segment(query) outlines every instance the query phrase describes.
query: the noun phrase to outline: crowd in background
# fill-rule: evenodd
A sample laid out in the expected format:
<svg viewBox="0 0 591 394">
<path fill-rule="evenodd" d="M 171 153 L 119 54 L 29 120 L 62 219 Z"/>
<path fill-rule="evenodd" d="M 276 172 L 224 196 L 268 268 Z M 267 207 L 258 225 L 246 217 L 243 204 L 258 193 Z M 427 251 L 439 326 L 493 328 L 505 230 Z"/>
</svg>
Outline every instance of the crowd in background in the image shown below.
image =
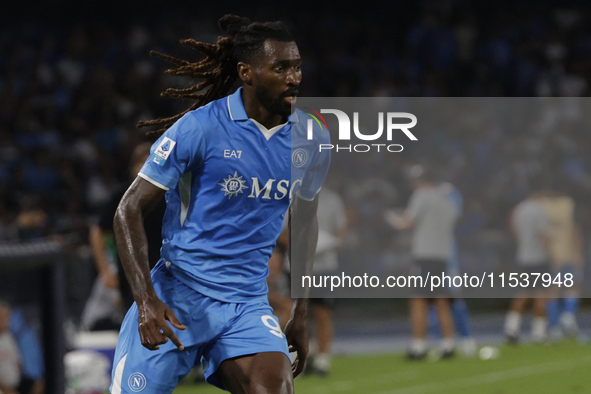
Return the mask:
<svg viewBox="0 0 591 394">
<path fill-rule="evenodd" d="M 36 18 L 14 20 L 0 28 L 0 240 L 30 240 L 57 234 L 78 245 L 86 245 L 89 226 L 112 195 L 128 180 L 126 164 L 134 147 L 147 138 L 136 126 L 137 121 L 175 113 L 189 104 L 158 96 L 167 86 L 186 87 L 191 82 L 163 73 L 168 64 L 147 54 L 153 49 L 186 59 L 197 54 L 177 42 L 181 37 L 214 42 L 220 32 L 215 23 L 224 12 L 212 7 L 191 12 L 173 7 L 162 13 L 121 12 L 116 22 L 107 18 L 70 18 L 57 23 Z M 464 1 L 425 1 L 402 7 L 396 15 L 369 8 L 355 13 L 340 9 L 278 6 L 279 8 L 244 12 L 254 20 L 280 19 L 285 21 L 298 43 L 304 59 L 302 96 L 441 96 L 588 96 L 591 77 L 591 12 L 583 2 L 568 6 L 542 3 L 536 8 L 497 9 L 492 5 L 473 6 Z M 421 143 L 432 148 L 430 160 L 464 193 L 466 212 L 458 230 L 460 238 L 491 230 L 505 232 L 508 211 L 526 194 L 529 179 L 542 173 L 563 179 L 569 193 L 582 204 L 581 217 L 587 229 L 591 228 L 591 215 L 585 200 L 591 188 L 591 134 L 575 125 L 556 133 L 542 135 L 537 130 L 525 130 L 519 135 L 506 136 L 500 133 L 475 133 L 468 128 L 427 138 Z M 410 190 L 404 171 L 417 161 L 411 153 L 396 156 L 391 167 L 378 169 L 359 162 L 334 167 L 332 187 L 344 197 L 353 228 L 379 214 L 379 206 L 405 206 Z M 366 171 L 373 176 L 367 194 L 359 195 L 357 184 L 348 183 L 349 175 L 363 179 Z M 385 195 L 394 196 L 390 201 L 377 201 Z"/>
</svg>

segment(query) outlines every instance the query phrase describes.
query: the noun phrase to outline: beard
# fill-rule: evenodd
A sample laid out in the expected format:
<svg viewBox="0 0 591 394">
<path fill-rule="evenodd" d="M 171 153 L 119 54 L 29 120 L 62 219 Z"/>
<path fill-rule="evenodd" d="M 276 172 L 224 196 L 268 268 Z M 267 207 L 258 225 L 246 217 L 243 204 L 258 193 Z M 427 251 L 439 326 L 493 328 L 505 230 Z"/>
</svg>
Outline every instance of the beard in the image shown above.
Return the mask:
<svg viewBox="0 0 591 394">
<path fill-rule="evenodd" d="M 288 95 L 284 93 L 277 97 L 276 98 L 272 97 L 268 90 L 263 87 L 259 85 L 255 89 L 255 96 L 262 105 L 273 114 L 277 114 L 282 116 L 287 117 L 293 113 L 294 108 L 283 99 Z"/>
</svg>

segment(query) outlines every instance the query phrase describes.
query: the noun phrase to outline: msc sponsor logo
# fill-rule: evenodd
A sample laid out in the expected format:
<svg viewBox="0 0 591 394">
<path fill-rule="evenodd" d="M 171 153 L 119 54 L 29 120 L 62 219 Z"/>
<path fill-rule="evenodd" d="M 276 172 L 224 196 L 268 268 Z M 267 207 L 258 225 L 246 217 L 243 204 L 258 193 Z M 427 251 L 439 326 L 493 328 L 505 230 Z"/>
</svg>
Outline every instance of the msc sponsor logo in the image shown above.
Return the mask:
<svg viewBox="0 0 591 394">
<path fill-rule="evenodd" d="M 246 181 L 242 179 L 242 176 L 238 176 L 237 171 L 235 171 L 234 175 L 230 175 L 221 182 L 217 184 L 223 187 L 220 189 L 225 193 L 224 196 L 228 196 L 228 199 L 238 196 L 238 194 L 243 193 L 243 190 L 250 188 L 245 185 Z"/>
<path fill-rule="evenodd" d="M 235 171 L 234 175 L 230 175 L 217 185 L 221 185 L 221 190 L 227 198 L 236 197 L 247 189 L 251 191 L 247 197 L 265 200 L 280 200 L 287 197 L 291 199 L 298 185 L 301 185 L 303 180 L 299 179 L 293 182 L 284 179 L 280 180 L 274 179 L 269 179 L 264 183 L 257 177 L 250 177 L 250 185 L 247 185 L 247 180 L 245 179 Z"/>
<path fill-rule="evenodd" d="M 290 180 L 282 180 L 270 179 L 261 187 L 262 182 L 260 183 L 258 177 L 252 177 L 252 186 L 249 198 L 259 198 L 267 200 L 273 199 L 280 200 L 289 195 L 290 200 L 293 196 L 293 192 L 297 185 L 302 183 L 302 180 L 296 180 L 290 185 Z"/>
</svg>

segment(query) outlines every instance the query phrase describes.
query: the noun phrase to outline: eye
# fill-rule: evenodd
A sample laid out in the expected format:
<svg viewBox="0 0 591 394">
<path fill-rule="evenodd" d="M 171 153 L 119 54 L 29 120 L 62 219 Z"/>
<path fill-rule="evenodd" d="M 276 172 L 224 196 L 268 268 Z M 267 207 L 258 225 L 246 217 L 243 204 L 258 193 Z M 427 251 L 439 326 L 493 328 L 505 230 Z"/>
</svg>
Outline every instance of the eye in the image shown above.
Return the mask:
<svg viewBox="0 0 591 394">
<path fill-rule="evenodd" d="M 297 65 L 293 68 L 298 72 L 300 72 L 302 70 L 302 66 L 300 63 L 299 65 Z"/>
<path fill-rule="evenodd" d="M 283 72 L 284 69 L 283 66 L 279 65 L 275 65 L 277 66 L 274 66 L 274 70 L 277 72 Z"/>
</svg>

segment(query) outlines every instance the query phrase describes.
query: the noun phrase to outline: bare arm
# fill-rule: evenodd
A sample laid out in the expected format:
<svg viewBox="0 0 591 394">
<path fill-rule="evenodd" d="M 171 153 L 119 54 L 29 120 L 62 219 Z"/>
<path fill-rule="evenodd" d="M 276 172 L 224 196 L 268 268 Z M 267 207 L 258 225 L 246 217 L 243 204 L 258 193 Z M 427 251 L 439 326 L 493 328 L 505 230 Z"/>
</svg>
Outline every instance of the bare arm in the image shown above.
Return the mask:
<svg viewBox="0 0 591 394">
<path fill-rule="evenodd" d="M 118 288 L 119 284 L 117 275 L 113 272 L 107 259 L 107 253 L 104 242 L 105 242 L 105 234 L 99 225 L 93 225 L 90 230 L 89 241 L 95 262 L 96 269 L 101 279 L 106 287 L 112 289 Z"/>
<path fill-rule="evenodd" d="M 0 392 L 6 394 L 19 394 L 15 389 L 11 388 L 6 385 L 1 381 L 0 382 Z"/>
<path fill-rule="evenodd" d="M 406 230 L 411 230 L 414 226 L 414 221 L 410 215 L 406 212 L 401 213 L 391 210 L 385 212 L 385 216 L 386 222 L 396 229 L 401 231 Z"/>
<path fill-rule="evenodd" d="M 285 250 L 289 250 L 289 230 L 286 226 L 281 232 L 280 235 L 277 240 L 277 246 L 279 246 Z"/>
<path fill-rule="evenodd" d="M 296 197 L 292 204 L 289 221 L 290 221 L 291 241 L 290 249 L 291 253 L 290 264 L 292 268 L 296 265 L 303 266 L 305 275 L 311 275 L 318 236 L 318 225 L 317 218 L 318 196 L 312 201 L 307 201 Z M 308 352 L 308 331 L 307 320 L 309 301 L 309 289 L 305 289 L 304 297 L 295 299 L 292 308 L 292 317 L 286 327 L 285 331 L 291 351 L 296 350 L 297 357 L 292 366 L 294 377 L 300 374 L 304 367 Z"/>
<path fill-rule="evenodd" d="M 166 343 L 169 337 L 180 350 L 184 349 L 183 345 L 166 322 L 167 319 L 175 328 L 186 329 L 177 319 L 172 310 L 158 298 L 151 281 L 149 268 L 147 240 L 143 224 L 143 216 L 164 196 L 165 191 L 155 186 L 138 176 L 124 195 L 117 209 L 114 220 L 114 229 L 119 254 L 127 279 L 130 284 L 134 298 L 137 304 L 139 313 L 139 330 L 142 341 L 142 345 L 151 350 L 159 349 L 159 344 Z"/>
<path fill-rule="evenodd" d="M 575 250 L 576 250 L 575 255 L 575 259 L 574 263 L 576 268 L 581 269 L 584 267 L 584 239 L 582 230 L 580 224 L 575 224 L 574 229 L 574 235 L 573 233 L 574 238 Z"/>
<path fill-rule="evenodd" d="M 339 239 L 339 243 L 338 247 L 340 248 L 342 246 L 346 239 L 348 230 L 348 225 L 345 224 L 345 225 L 339 228 L 335 231 L 335 236 Z"/>
</svg>

